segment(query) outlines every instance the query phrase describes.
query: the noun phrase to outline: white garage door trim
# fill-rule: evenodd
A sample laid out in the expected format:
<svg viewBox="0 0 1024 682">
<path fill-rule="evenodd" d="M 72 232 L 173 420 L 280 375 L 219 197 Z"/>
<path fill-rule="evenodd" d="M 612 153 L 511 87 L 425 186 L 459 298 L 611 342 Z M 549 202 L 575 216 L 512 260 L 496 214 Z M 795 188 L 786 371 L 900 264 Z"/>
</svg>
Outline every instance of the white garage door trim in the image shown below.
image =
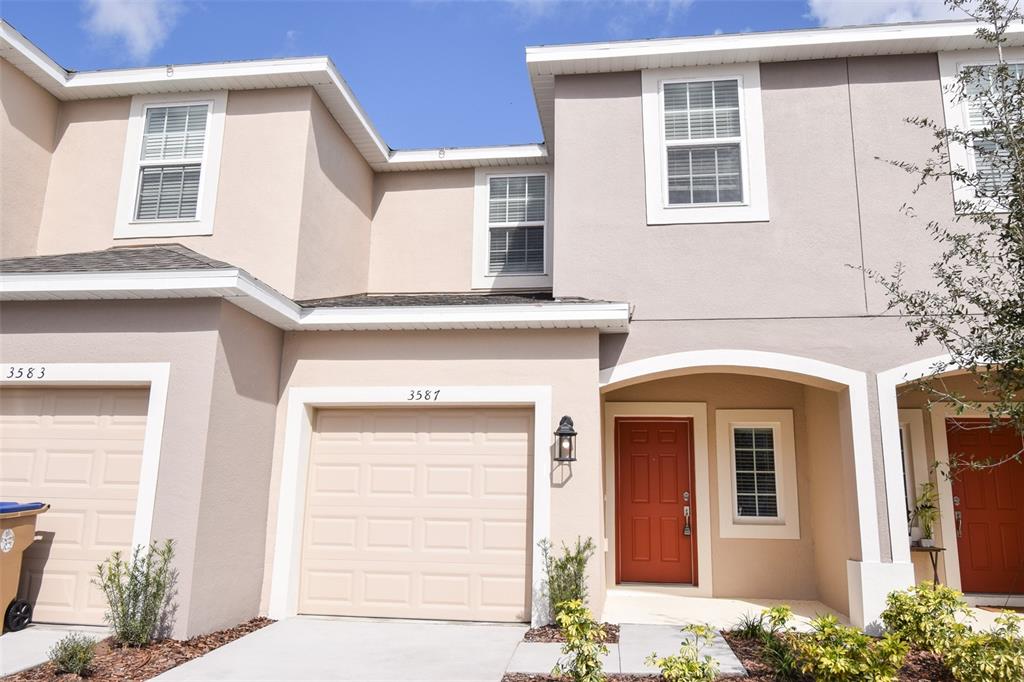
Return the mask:
<svg viewBox="0 0 1024 682">
<path fill-rule="evenodd" d="M 279 619 L 295 615 L 298 611 L 302 524 L 314 412 L 318 408 L 334 407 L 439 406 L 526 406 L 534 409 L 534 424 L 532 538 L 533 546 L 550 535 L 550 519 L 549 450 L 552 439 L 551 386 L 429 386 L 428 399 L 423 399 L 427 386 L 404 386 L 399 387 L 338 387 L 292 388 L 288 390 L 286 417 L 269 609 L 269 617 Z M 540 625 L 546 618 L 544 601 L 541 597 L 544 580 L 544 570 L 540 552 L 532 551 L 531 623 Z"/>
<path fill-rule="evenodd" d="M 48 387 L 71 386 L 105 387 L 110 386 L 145 386 L 149 388 L 149 395 L 132 538 L 133 545 L 148 545 L 151 535 L 170 368 L 170 363 L 7 363 L 0 365 L 0 385 L 21 387 L 44 386 Z"/>
</svg>

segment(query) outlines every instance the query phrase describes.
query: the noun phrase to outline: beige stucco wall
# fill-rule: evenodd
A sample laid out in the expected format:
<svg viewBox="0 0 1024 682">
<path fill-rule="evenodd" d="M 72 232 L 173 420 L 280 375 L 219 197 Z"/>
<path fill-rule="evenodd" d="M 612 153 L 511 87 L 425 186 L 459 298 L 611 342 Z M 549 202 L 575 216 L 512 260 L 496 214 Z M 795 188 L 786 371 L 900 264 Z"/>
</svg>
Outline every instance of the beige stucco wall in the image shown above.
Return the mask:
<svg viewBox="0 0 1024 682">
<path fill-rule="evenodd" d="M 176 242 L 245 269 L 287 295 L 305 297 L 350 293 L 365 286 L 360 262 L 365 260 L 370 192 L 369 170 L 361 159 L 353 159 L 351 145 L 332 120 L 326 120 L 319 99 L 311 88 L 289 88 L 270 90 L 229 92 L 213 232 L 212 236 L 123 239 L 112 238 L 127 131 L 130 98 L 66 102 L 61 105 L 57 137 L 39 239 L 40 254 L 96 250 L 125 244 Z"/>
<path fill-rule="evenodd" d="M 450 292 L 471 290 L 474 183 L 474 169 L 379 173 L 375 181 L 369 288 L 372 292 Z"/>
<path fill-rule="evenodd" d="M 35 254 L 51 159 L 55 142 L 58 108 L 57 100 L 4 59 L 0 59 L 0 258 L 26 256 Z"/>
<path fill-rule="evenodd" d="M 604 402 L 699 402 L 707 405 L 710 488 L 711 551 L 714 596 L 728 597 L 795 599 L 819 599 L 844 613 L 848 608 L 846 579 L 847 541 L 843 496 L 839 443 L 838 400 L 833 392 L 779 379 L 737 374 L 707 373 L 660 379 L 610 391 L 603 395 Z M 719 481 L 715 412 L 721 409 L 788 409 L 793 411 L 801 537 L 797 540 L 769 540 L 722 538 L 719 533 L 719 495 L 729 495 L 729 481 Z M 614 530 L 606 513 L 607 536 L 610 548 L 606 563 L 609 585 L 614 583 Z"/>
<path fill-rule="evenodd" d="M 578 433 L 578 462 L 572 467 L 571 477 L 554 480 L 551 492 L 551 536 L 555 542 L 583 537 L 603 538 L 601 487 L 601 441 L 597 365 L 597 332 L 590 330 L 560 331 L 359 333 L 329 332 L 289 332 L 285 338 L 281 375 L 282 397 L 290 388 L 321 386 L 343 387 L 376 386 L 425 387 L 544 385 L 552 386 L 552 420 L 547 429 L 553 432 L 561 415 L 572 415 Z M 279 479 L 285 433 L 286 401 L 278 409 L 274 469 L 271 487 L 263 599 L 264 610 L 268 603 L 276 526 Z M 594 610 L 599 613 L 604 599 L 604 573 L 599 559 L 592 562 L 588 583 Z M 538 466 L 550 467 L 549 443 L 537 446 Z"/>
<path fill-rule="evenodd" d="M 296 273 L 295 298 L 300 299 L 367 292 L 370 254 L 370 223 L 373 199 L 373 172 L 316 94 L 310 91 L 311 118 L 309 126 L 302 194 Z"/>
<path fill-rule="evenodd" d="M 280 333 L 220 300 L 6 303 L 0 306 L 0 360 L 30 364 L 164 362 L 171 364 L 153 521 L 153 538 L 175 538 L 178 578 L 173 621 L 173 636 L 184 637 L 231 625 L 257 614 L 265 522 L 264 509 L 276 399 L 276 371 L 253 373 L 253 365 L 273 366 L 280 348 Z"/>
</svg>

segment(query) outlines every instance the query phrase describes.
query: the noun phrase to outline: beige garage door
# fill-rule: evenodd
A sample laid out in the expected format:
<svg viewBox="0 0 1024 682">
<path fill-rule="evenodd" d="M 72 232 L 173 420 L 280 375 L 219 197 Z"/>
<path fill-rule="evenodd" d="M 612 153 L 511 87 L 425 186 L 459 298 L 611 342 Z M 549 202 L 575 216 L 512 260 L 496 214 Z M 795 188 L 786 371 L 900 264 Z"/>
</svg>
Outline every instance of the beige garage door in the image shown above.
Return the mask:
<svg viewBox="0 0 1024 682">
<path fill-rule="evenodd" d="M 311 451 L 304 530 L 299 609 L 301 613 L 387 617 L 500 621 L 529 621 L 529 548 L 528 497 L 531 412 L 519 410 L 477 409 L 384 409 L 376 410 L 331 410 L 318 412 Z"/>
<path fill-rule="evenodd" d="M 0 499 L 48 502 L 52 509 L 38 518 L 37 533 L 44 537 L 27 550 L 23 567 L 20 596 L 35 603 L 35 621 L 43 622 L 99 624 L 103 621 L 104 605 L 102 595 L 91 583 L 97 564 L 115 550 L 130 549 L 148 398 L 147 389 L 73 389 L 21 388 L 0 390 Z"/>
</svg>

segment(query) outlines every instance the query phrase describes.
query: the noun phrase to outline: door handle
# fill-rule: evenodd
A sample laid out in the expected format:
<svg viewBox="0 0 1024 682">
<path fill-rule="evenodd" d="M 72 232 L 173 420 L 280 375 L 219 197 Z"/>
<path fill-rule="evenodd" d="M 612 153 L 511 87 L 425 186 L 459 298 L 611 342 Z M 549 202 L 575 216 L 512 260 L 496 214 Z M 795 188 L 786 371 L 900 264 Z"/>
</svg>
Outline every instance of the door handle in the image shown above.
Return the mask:
<svg viewBox="0 0 1024 682">
<path fill-rule="evenodd" d="M 684 526 L 683 529 L 683 536 L 690 536 L 692 531 L 691 530 L 690 522 L 691 514 L 689 504 L 683 507 Z"/>
<path fill-rule="evenodd" d="M 958 511 L 954 512 L 956 527 L 956 533 L 958 538 L 962 538 L 962 512 Z"/>
</svg>

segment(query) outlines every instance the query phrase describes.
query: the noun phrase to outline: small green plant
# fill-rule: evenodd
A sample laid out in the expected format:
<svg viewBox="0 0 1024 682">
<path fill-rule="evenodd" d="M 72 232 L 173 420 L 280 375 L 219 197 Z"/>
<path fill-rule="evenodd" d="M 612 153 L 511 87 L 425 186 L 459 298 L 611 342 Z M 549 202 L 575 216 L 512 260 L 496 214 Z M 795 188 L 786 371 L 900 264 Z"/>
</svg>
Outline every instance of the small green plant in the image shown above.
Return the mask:
<svg viewBox="0 0 1024 682">
<path fill-rule="evenodd" d="M 887 634 L 881 640 L 876 640 L 857 629 L 841 625 L 833 615 L 820 616 L 812 621 L 813 631 L 809 634 L 791 637 L 791 641 L 802 673 L 819 682 L 895 682 L 899 671 L 909 650 L 908 645 L 895 635 Z"/>
<path fill-rule="evenodd" d="M 887 598 L 887 607 L 881 615 L 886 631 L 901 638 L 914 647 L 942 654 L 946 650 L 960 630 L 960 623 L 970 617 L 970 611 L 961 593 L 946 586 L 925 582 L 904 590 L 891 592 Z"/>
<path fill-rule="evenodd" d="M 959 636 L 954 638 L 944 655 L 944 662 L 959 682 L 1019 682 L 1024 679 L 1024 634 L 1021 627 L 1024 622 L 1020 616 L 1007 612 L 996 618 L 996 627 L 989 631 L 976 633 L 961 625 Z"/>
<path fill-rule="evenodd" d="M 715 633 L 713 629 L 706 625 L 692 625 L 682 628 L 683 632 L 693 635 L 682 643 L 678 654 L 659 658 L 654 652 L 644 661 L 649 665 L 659 669 L 663 678 L 668 682 L 713 682 L 718 674 L 719 664 L 713 657 L 702 653 L 713 639 Z"/>
<path fill-rule="evenodd" d="M 108 606 L 106 620 L 113 630 L 114 639 L 122 645 L 143 646 L 152 641 L 169 600 L 174 576 L 171 564 L 174 553 L 173 540 L 166 540 L 161 546 L 154 542 L 144 549 L 141 545 L 135 548 L 130 559 L 125 559 L 119 551 L 114 553 L 97 567 L 96 584 L 103 590 Z"/>
<path fill-rule="evenodd" d="M 938 496 L 936 484 L 930 480 L 920 485 L 920 492 L 915 500 L 914 517 L 921 530 L 923 539 L 932 540 L 934 536 L 934 526 L 939 518 Z"/>
<path fill-rule="evenodd" d="M 799 666 L 790 639 L 793 628 L 788 624 L 793 615 L 791 608 L 785 605 L 779 605 L 763 610 L 758 615 L 744 614 L 733 631 L 738 636 L 759 641 L 762 647 L 761 658 L 773 671 L 778 680 L 794 680 L 799 672 Z"/>
<path fill-rule="evenodd" d="M 557 604 L 557 621 L 567 640 L 561 649 L 566 658 L 559 661 L 552 671 L 553 676 L 568 676 L 572 682 L 599 682 L 604 679 L 601 657 L 609 652 L 603 641 L 605 637 L 604 627 L 595 621 L 591 613 L 581 600 L 575 599 Z"/>
<path fill-rule="evenodd" d="M 88 674 L 89 667 L 94 659 L 97 640 L 84 635 L 72 633 L 66 636 L 53 645 L 48 652 L 48 658 L 53 665 L 57 673 L 84 676 Z"/>
<path fill-rule="evenodd" d="M 587 602 L 586 572 L 587 564 L 595 551 L 595 545 L 591 537 L 584 541 L 578 537 L 572 549 L 563 542 L 561 556 L 553 556 L 554 546 L 547 540 L 541 540 L 539 544 L 546 568 L 548 596 L 552 614 L 557 622 L 559 615 L 559 605 L 566 602 L 579 601 L 583 603 Z"/>
</svg>

